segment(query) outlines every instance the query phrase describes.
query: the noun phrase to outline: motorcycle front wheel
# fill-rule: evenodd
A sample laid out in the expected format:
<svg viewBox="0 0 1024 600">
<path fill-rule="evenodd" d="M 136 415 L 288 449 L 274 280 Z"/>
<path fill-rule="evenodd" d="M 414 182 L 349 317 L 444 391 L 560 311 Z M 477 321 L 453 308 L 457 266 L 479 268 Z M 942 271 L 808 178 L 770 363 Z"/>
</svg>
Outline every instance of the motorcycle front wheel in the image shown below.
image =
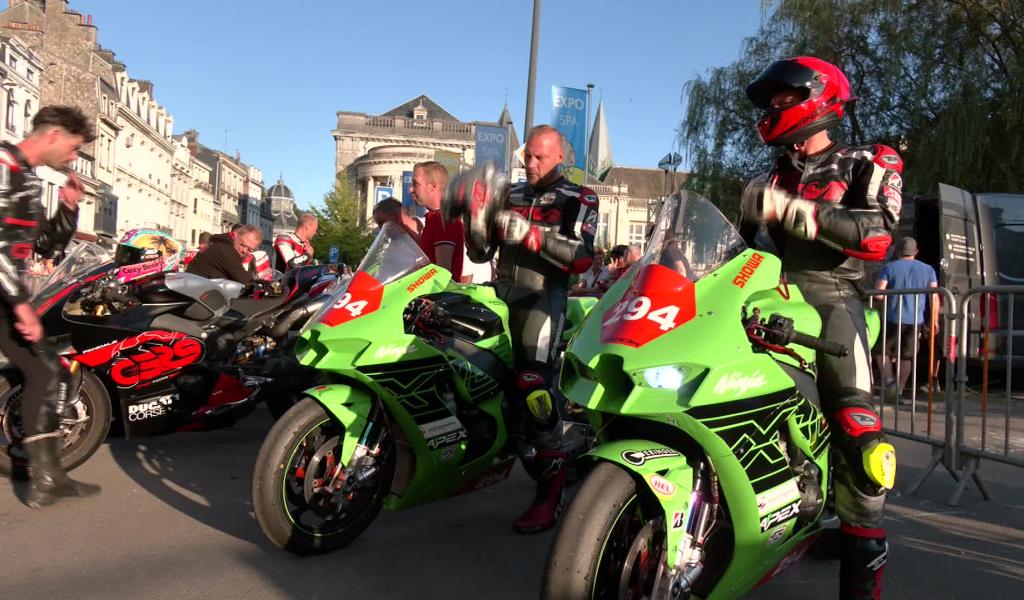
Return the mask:
<svg viewBox="0 0 1024 600">
<path fill-rule="evenodd" d="M 554 600 L 615 599 L 651 597 L 664 556 L 666 538 L 663 517 L 646 509 L 632 476 L 621 468 L 609 463 L 600 463 L 588 474 L 561 520 L 552 544 L 542 583 L 541 598 Z"/>
<path fill-rule="evenodd" d="M 84 372 L 78 397 L 71 401 L 59 417 L 59 426 L 63 435 L 60 450 L 61 466 L 68 472 L 81 465 L 95 453 L 105 440 L 110 429 L 112 408 L 110 397 L 102 382 L 88 372 Z M 6 477 L 25 478 L 27 463 L 27 457 L 20 445 L 25 433 L 21 418 L 22 383 L 19 375 L 12 373 L 0 373 L 0 476 Z"/>
<path fill-rule="evenodd" d="M 258 523 L 265 536 L 276 546 L 297 554 L 319 554 L 344 547 L 370 525 L 380 510 L 394 474 L 395 451 L 393 442 L 386 432 L 379 446 L 380 453 L 368 464 L 361 465 L 358 470 L 347 469 L 340 459 L 344 429 L 317 401 L 307 397 L 290 409 L 275 423 L 260 449 L 253 474 L 252 493 L 253 508 Z"/>
</svg>

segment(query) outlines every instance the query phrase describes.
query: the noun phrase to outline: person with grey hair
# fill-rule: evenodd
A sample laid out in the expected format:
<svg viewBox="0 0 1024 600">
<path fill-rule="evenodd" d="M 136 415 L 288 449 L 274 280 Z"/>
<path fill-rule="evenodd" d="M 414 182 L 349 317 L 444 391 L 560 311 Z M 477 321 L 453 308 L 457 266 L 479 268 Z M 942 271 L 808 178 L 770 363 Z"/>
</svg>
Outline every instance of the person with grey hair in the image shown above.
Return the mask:
<svg viewBox="0 0 1024 600">
<path fill-rule="evenodd" d="M 278 257 L 278 269 L 283 272 L 289 269 L 312 264 L 314 252 L 311 240 L 316 234 L 318 229 L 318 220 L 315 215 L 308 213 L 300 215 L 294 233 L 282 233 L 276 239 L 274 244 Z"/>
<path fill-rule="evenodd" d="M 199 253 L 189 265 L 186 272 L 213 279 L 224 278 L 245 284 L 253 282 L 253 275 L 243 265 L 244 259 L 258 249 L 262 239 L 262 233 L 259 227 L 252 225 L 243 225 L 233 228 L 233 232 L 211 236 L 209 248 Z"/>
</svg>

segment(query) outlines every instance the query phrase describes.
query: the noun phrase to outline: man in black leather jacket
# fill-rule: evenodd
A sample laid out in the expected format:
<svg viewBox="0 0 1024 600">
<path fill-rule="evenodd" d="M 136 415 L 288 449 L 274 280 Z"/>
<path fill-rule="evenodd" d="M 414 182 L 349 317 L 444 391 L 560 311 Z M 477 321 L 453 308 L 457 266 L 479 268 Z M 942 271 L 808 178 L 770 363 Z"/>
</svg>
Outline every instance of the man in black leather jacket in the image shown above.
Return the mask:
<svg viewBox="0 0 1024 600">
<path fill-rule="evenodd" d="M 780 255 L 787 282 L 797 286 L 822 317 L 821 337 L 847 346 L 850 355 L 840 358 L 821 354 L 817 355 L 818 385 L 822 408 L 828 420 L 836 449 L 835 507 L 840 520 L 840 599 L 880 599 L 883 573 L 888 549 L 882 523 L 885 496 L 895 480 L 895 452 L 882 433 L 881 420 L 872 407 L 865 316 L 856 285 L 863 275 L 863 262 L 884 260 L 898 221 L 902 199 L 902 161 L 894 149 L 881 145 L 846 146 L 831 140 L 827 129 L 842 120 L 845 104 L 854 100 L 846 77 L 837 67 L 812 56 L 775 61 L 747 88 L 747 94 L 753 103 L 767 112 L 757 126 L 764 143 L 786 148 L 769 171 L 755 178 L 747 185 L 742 200 L 743 224 L 740 232 L 751 245 L 760 226 L 765 226 Z"/>
<path fill-rule="evenodd" d="M 563 159 L 561 134 L 551 126 L 541 125 L 529 131 L 525 149 L 527 182 L 513 187 L 505 198 L 500 192 L 494 200 L 501 204 L 495 218 L 495 233 L 492 244 L 482 248 L 467 234 L 467 253 L 474 262 L 487 262 L 498 252 L 495 286 L 498 295 L 509 307 L 509 323 L 517 371 L 518 404 L 514 412 L 524 425 L 529 443 L 537 450 L 531 466 L 539 476 L 536 497 L 526 512 L 515 521 L 514 528 L 523 534 L 548 530 L 556 523 L 562 507 L 562 494 L 566 474 L 565 455 L 561 448 L 561 421 L 550 391 L 555 350 L 564 324 L 570 276 L 587 271 L 593 260 L 598 217 L 598 197 L 592 190 L 567 181 L 557 170 Z M 479 169 L 460 175 L 462 189 L 481 175 Z M 481 182 L 488 190 L 501 187 L 493 182 Z M 452 189 L 461 187 L 457 180 Z"/>
<path fill-rule="evenodd" d="M 68 166 L 76 159 L 79 147 L 93 138 L 88 120 L 78 109 L 62 106 L 46 106 L 35 115 L 29 135 L 17 145 L 0 144 L 0 350 L 23 375 L 22 419 L 25 436 L 21 443 L 28 456 L 31 482 L 26 504 L 35 509 L 51 504 L 59 497 L 95 495 L 100 487 L 78 482 L 67 477 L 60 463 L 59 450 L 63 437 L 58 425 L 59 414 L 71 395 L 69 376 L 55 352 L 44 341 L 45 333 L 19 277 L 25 262 L 35 252 L 47 258 L 57 258 L 69 242 L 77 226 L 78 202 L 82 193 L 81 184 Z M 61 200 L 54 217 L 47 219 L 41 200 L 41 182 L 32 169 L 40 165 L 67 172 L 68 182 L 60 191 Z"/>
</svg>

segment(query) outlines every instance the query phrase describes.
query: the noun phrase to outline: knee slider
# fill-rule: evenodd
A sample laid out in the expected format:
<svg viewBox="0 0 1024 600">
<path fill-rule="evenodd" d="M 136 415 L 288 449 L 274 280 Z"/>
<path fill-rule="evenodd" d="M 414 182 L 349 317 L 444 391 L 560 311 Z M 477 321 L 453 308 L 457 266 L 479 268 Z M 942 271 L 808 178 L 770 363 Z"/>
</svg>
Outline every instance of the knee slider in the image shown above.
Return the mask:
<svg viewBox="0 0 1024 600">
<path fill-rule="evenodd" d="M 526 397 L 526 404 L 531 413 L 538 421 L 545 422 L 549 421 L 554 411 L 553 401 L 551 395 L 548 390 L 542 388 L 530 392 Z"/>
<path fill-rule="evenodd" d="M 883 490 L 889 490 L 894 488 L 896 472 L 896 458 L 894 446 L 884 441 L 876 440 L 862 449 L 862 462 L 865 473 L 869 479 Z"/>
<path fill-rule="evenodd" d="M 868 482 L 884 491 L 894 488 L 896 471 L 896 459 L 894 446 L 885 441 L 879 416 L 869 408 L 854 406 L 838 410 L 835 415 L 835 421 L 841 430 L 843 450 L 847 451 L 847 463 L 851 469 L 859 464 Z"/>
</svg>

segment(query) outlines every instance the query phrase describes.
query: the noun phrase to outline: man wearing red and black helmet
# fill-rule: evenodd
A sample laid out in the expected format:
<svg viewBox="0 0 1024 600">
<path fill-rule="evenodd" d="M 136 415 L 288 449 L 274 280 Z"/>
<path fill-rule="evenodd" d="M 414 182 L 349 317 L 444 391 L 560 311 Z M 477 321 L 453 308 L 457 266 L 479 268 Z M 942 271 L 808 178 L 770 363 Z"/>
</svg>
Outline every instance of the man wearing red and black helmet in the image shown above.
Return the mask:
<svg viewBox="0 0 1024 600">
<path fill-rule="evenodd" d="M 827 129 L 841 122 L 847 104 L 855 100 L 846 77 L 836 66 L 815 57 L 799 57 L 773 62 L 746 89 L 749 100 L 766 112 L 756 126 L 764 143 L 784 148 L 769 171 L 753 179 L 743 192 L 741 233 L 750 244 L 763 225 L 782 259 L 786 281 L 797 286 L 822 317 L 822 337 L 847 346 L 848 357 L 817 356 L 818 384 L 822 407 L 830 423 L 836 453 L 835 508 L 840 520 L 840 599 L 880 599 L 887 544 L 881 524 L 886 492 L 893 487 L 895 476 L 895 451 L 882 435 L 880 418 L 872 407 L 865 317 L 856 284 L 863 277 L 863 262 L 884 260 L 898 221 L 902 198 L 902 160 L 892 148 L 875 144 L 848 146 L 832 140 Z"/>
</svg>

